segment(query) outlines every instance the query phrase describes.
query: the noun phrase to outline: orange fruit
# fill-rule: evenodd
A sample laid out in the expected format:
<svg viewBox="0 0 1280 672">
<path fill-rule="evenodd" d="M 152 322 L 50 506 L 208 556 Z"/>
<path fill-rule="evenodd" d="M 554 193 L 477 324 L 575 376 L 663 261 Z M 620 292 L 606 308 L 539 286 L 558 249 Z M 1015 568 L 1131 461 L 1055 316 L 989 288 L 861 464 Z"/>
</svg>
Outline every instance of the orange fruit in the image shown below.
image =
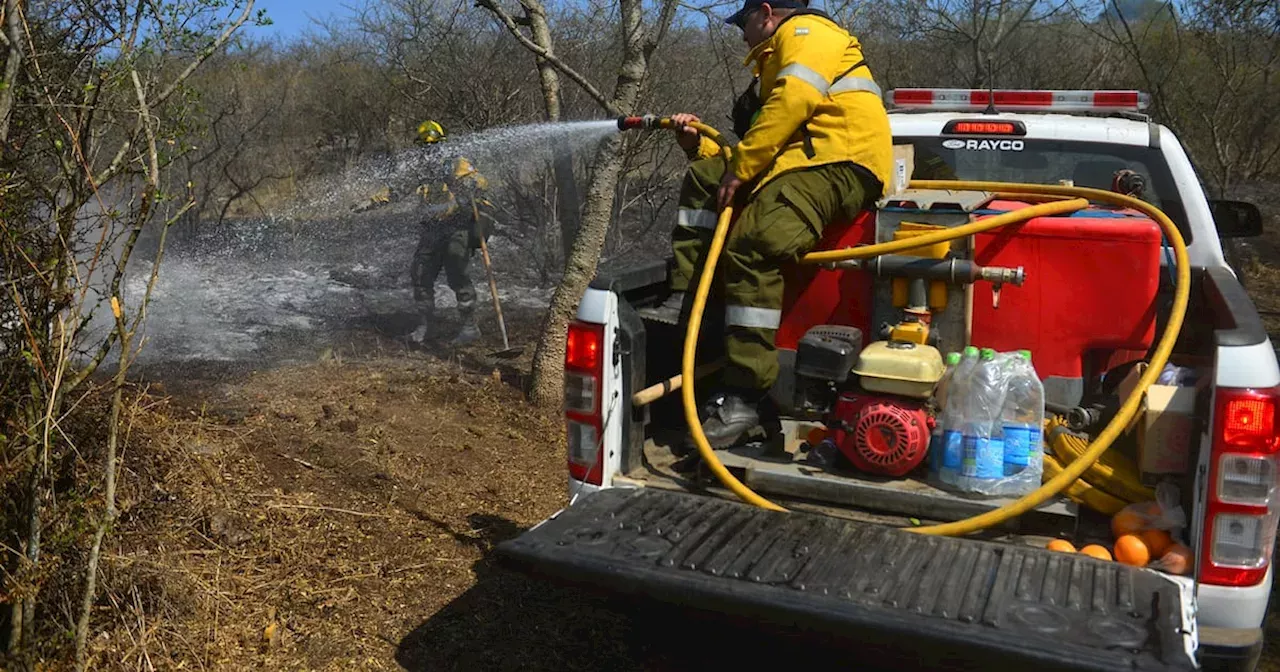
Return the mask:
<svg viewBox="0 0 1280 672">
<path fill-rule="evenodd" d="M 1111 530 L 1116 538 L 1130 534 L 1136 534 L 1148 525 L 1148 519 L 1146 516 L 1132 508 L 1125 508 L 1115 515 L 1111 521 Z"/>
<path fill-rule="evenodd" d="M 1192 550 L 1187 546 L 1180 544 L 1173 544 L 1153 566 L 1166 572 L 1178 575 L 1185 575 L 1189 573 L 1193 564 Z"/>
<path fill-rule="evenodd" d="M 1048 543 L 1046 547 L 1049 550 L 1070 553 L 1076 552 L 1076 549 L 1072 543 L 1066 540 L 1060 539 L 1054 539 Z"/>
<path fill-rule="evenodd" d="M 1102 560 L 1111 561 L 1112 559 L 1111 553 L 1103 546 L 1095 544 L 1091 544 L 1081 548 L 1079 552 L 1082 554 Z"/>
<path fill-rule="evenodd" d="M 1130 534 L 1119 537 L 1115 544 L 1115 559 L 1124 564 L 1139 567 L 1145 567 L 1151 560 L 1151 552 L 1141 537 L 1137 535 Z"/>
<path fill-rule="evenodd" d="M 1149 550 L 1152 558 L 1160 558 L 1174 545 L 1174 541 L 1167 531 L 1156 529 L 1148 529 L 1141 532 L 1139 536 L 1145 544 Z"/>
</svg>

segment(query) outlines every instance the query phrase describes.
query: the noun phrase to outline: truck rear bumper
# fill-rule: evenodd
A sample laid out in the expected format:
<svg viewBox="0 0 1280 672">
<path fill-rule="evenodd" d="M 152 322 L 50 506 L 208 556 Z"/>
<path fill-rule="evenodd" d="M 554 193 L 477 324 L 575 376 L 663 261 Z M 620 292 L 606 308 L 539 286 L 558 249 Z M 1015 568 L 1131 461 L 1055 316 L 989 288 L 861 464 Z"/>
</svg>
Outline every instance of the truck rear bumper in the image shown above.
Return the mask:
<svg viewBox="0 0 1280 672">
<path fill-rule="evenodd" d="M 605 489 L 600 486 L 587 483 L 570 477 L 568 481 L 567 493 L 569 498 L 570 505 L 587 496 Z"/>
<path fill-rule="evenodd" d="M 1263 632 L 1261 628 L 1229 628 L 1199 627 L 1199 657 L 1202 669 L 1208 672 L 1250 672 L 1256 668 L 1263 648 Z"/>
<path fill-rule="evenodd" d="M 1271 592 L 1273 572 L 1269 571 L 1262 581 L 1257 586 L 1236 587 L 1199 584 L 1197 591 L 1198 617 L 1200 623 L 1214 627 L 1226 629 L 1250 629 L 1260 626 L 1264 621 Z"/>
</svg>

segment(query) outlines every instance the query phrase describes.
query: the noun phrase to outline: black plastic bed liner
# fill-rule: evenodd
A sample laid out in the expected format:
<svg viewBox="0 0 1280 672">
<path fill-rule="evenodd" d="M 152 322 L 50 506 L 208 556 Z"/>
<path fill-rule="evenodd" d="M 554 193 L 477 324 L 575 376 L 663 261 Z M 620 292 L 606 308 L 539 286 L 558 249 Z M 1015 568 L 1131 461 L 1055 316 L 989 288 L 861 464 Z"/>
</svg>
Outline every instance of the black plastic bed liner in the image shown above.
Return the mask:
<svg viewBox="0 0 1280 672">
<path fill-rule="evenodd" d="M 806 631 L 916 650 L 928 646 L 947 660 L 981 668 L 1021 669 L 1024 664 L 1046 669 L 1099 670 L 1159 670 L 1195 668 L 1186 633 L 1192 628 L 1178 584 L 1160 574 L 1087 557 L 966 539 L 925 536 L 882 526 L 810 514 L 773 512 L 732 501 L 669 491 L 614 488 L 583 497 L 576 504 L 498 548 L 504 559 L 526 570 L 575 583 Z"/>
</svg>

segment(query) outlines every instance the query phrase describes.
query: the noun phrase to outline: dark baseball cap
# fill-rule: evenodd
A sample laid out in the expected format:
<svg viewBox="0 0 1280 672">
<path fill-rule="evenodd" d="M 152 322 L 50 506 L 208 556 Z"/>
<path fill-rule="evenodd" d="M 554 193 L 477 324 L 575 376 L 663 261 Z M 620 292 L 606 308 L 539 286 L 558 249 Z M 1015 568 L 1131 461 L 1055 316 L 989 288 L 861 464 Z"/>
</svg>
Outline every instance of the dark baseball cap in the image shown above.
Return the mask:
<svg viewBox="0 0 1280 672">
<path fill-rule="evenodd" d="M 804 0 L 745 0 L 742 8 L 729 17 L 725 18 L 724 22 L 742 28 L 746 18 L 750 13 L 764 4 L 768 4 L 773 8 L 777 9 L 804 8 L 808 6 L 808 2 Z"/>
</svg>

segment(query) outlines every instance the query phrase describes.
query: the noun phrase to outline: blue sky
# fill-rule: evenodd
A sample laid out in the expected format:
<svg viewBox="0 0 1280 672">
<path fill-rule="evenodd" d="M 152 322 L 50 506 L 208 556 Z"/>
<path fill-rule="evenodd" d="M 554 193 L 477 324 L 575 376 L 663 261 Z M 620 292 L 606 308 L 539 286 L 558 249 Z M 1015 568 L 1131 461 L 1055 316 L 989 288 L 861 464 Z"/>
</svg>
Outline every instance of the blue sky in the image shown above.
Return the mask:
<svg viewBox="0 0 1280 672">
<path fill-rule="evenodd" d="M 255 8 L 265 9 L 274 25 L 250 30 L 251 35 L 262 38 L 278 36 L 285 39 L 294 38 L 315 27 L 311 19 L 324 19 L 336 16 L 340 17 L 350 15 L 352 11 L 348 7 L 360 7 L 364 5 L 364 0 L 257 0 Z"/>
</svg>

